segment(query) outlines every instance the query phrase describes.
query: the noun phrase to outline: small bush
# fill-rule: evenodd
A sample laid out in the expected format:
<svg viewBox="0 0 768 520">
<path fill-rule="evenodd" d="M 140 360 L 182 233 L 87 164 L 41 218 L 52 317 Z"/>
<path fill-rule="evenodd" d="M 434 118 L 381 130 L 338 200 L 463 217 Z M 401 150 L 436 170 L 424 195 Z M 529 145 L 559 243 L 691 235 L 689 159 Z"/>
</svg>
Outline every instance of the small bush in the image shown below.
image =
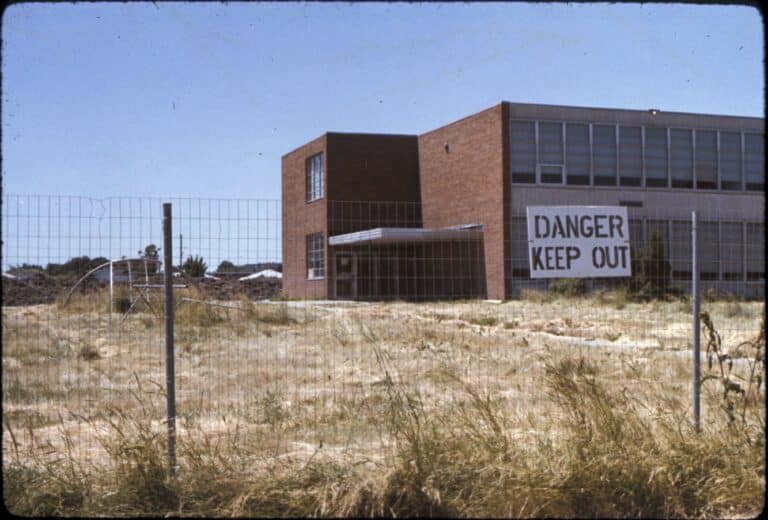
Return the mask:
<svg viewBox="0 0 768 520">
<path fill-rule="evenodd" d="M 653 230 L 649 235 L 648 239 L 642 248 L 636 251 L 632 251 L 632 276 L 628 279 L 627 287 L 632 296 L 636 299 L 643 301 L 655 298 L 661 298 L 670 293 L 671 265 L 667 258 L 664 241 L 661 235 L 657 230 Z"/>
<path fill-rule="evenodd" d="M 96 347 L 89 343 L 85 343 L 80 347 L 79 352 L 79 357 L 84 360 L 87 361 L 98 359 L 101 357 L 99 351 Z"/>
<path fill-rule="evenodd" d="M 204 276 L 206 272 L 208 267 L 204 260 L 202 256 L 189 256 L 182 266 L 183 271 L 188 275 L 192 277 L 198 278 Z"/>
</svg>

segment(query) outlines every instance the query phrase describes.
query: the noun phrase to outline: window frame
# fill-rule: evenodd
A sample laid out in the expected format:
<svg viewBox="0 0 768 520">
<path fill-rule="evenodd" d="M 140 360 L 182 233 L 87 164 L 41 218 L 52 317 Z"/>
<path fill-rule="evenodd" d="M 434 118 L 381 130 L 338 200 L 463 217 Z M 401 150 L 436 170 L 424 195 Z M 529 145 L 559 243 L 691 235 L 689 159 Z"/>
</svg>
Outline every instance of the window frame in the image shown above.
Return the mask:
<svg viewBox="0 0 768 520">
<path fill-rule="evenodd" d="M 324 198 L 324 190 L 325 186 L 324 179 L 324 155 L 322 151 L 308 156 L 305 161 L 305 178 L 306 202 L 310 203 Z M 315 170 L 313 167 L 315 159 L 318 159 L 319 170 Z M 319 178 L 315 181 L 312 175 L 318 175 Z M 314 193 L 317 186 L 318 193 Z"/>
<path fill-rule="evenodd" d="M 323 232 L 310 233 L 306 235 L 305 250 L 307 280 L 312 281 L 317 280 L 321 280 L 325 278 L 325 241 Z M 310 270 L 317 269 L 321 270 L 321 274 L 314 276 L 310 276 Z"/>
</svg>

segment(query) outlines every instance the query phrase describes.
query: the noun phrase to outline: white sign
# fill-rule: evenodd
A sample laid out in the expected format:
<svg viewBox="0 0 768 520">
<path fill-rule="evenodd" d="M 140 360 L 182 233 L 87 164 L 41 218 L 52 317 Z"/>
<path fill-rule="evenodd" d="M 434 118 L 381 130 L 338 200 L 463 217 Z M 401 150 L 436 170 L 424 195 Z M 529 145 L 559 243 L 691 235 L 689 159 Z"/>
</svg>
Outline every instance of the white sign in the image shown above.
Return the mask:
<svg viewBox="0 0 768 520">
<path fill-rule="evenodd" d="M 631 276 L 628 217 L 626 207 L 604 206 L 528 206 L 527 211 L 527 227 L 531 278 L 568 278 L 623 277 Z"/>
</svg>

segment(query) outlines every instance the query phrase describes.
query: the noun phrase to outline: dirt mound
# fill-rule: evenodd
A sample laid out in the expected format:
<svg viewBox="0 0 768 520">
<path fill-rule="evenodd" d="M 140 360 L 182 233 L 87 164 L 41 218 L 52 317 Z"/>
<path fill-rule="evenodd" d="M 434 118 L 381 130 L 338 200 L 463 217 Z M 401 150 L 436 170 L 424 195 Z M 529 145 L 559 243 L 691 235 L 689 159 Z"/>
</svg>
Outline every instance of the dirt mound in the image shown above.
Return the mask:
<svg viewBox="0 0 768 520">
<path fill-rule="evenodd" d="M 53 303 L 59 299 L 64 298 L 78 280 L 53 278 L 42 273 L 38 273 L 24 278 L 2 278 L 2 306 L 21 306 Z M 198 288 L 205 299 L 228 300 L 237 300 L 243 295 L 252 300 L 257 300 L 277 297 L 281 294 L 282 286 L 282 280 L 274 278 L 259 278 L 241 281 L 234 279 L 193 278 L 182 275 L 176 279 L 176 283 L 184 283 Z M 77 292 L 84 293 L 108 287 L 108 283 L 89 278 L 79 284 Z M 150 282 L 162 284 L 162 277 L 157 277 L 157 279 Z"/>
<path fill-rule="evenodd" d="M 243 296 L 253 300 L 258 300 L 278 297 L 281 293 L 282 287 L 282 280 L 277 278 L 271 278 L 263 277 L 241 281 L 231 278 L 222 278 L 218 279 L 210 278 L 191 278 L 182 276 L 184 283 L 194 286 L 208 299 L 223 300 L 236 300 Z"/>
</svg>

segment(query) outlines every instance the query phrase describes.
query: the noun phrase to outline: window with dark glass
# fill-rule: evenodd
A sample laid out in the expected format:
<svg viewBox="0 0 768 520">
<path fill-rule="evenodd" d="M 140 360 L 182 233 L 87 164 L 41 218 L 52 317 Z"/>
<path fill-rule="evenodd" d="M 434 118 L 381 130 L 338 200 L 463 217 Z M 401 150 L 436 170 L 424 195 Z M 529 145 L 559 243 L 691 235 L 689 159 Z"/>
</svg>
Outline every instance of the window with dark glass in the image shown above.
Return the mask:
<svg viewBox="0 0 768 520">
<path fill-rule="evenodd" d="M 696 143 L 695 150 L 696 184 L 697 189 L 717 189 L 717 135 L 715 131 L 703 130 L 697 130 L 695 135 Z"/>
<path fill-rule="evenodd" d="M 678 281 L 687 282 L 691 281 L 692 273 L 692 252 L 691 221 L 671 221 L 671 232 L 669 241 L 670 259 L 673 280 Z"/>
<path fill-rule="evenodd" d="M 637 219 L 629 218 L 629 233 L 631 257 L 633 259 L 637 259 L 644 242 L 643 229 L 643 223 L 641 219 Z"/>
<path fill-rule="evenodd" d="M 601 125 L 593 125 L 593 146 L 592 153 L 594 177 L 594 185 L 610 185 L 615 186 L 617 177 L 617 152 L 615 126 Z"/>
<path fill-rule="evenodd" d="M 512 278 L 517 279 L 524 279 L 528 280 L 530 277 L 528 252 L 527 229 L 526 219 L 521 217 L 512 217 L 510 220 L 510 238 L 511 268 Z"/>
<path fill-rule="evenodd" d="M 319 199 L 323 197 L 323 167 L 322 152 L 309 157 L 306 161 L 306 200 L 309 202 Z"/>
<path fill-rule="evenodd" d="M 590 157 L 589 126 L 586 124 L 574 124 L 568 123 L 566 126 L 566 164 L 567 184 L 572 185 L 590 185 Z"/>
<path fill-rule="evenodd" d="M 667 162 L 667 132 L 665 128 L 649 127 L 645 127 L 645 161 L 646 183 L 646 187 L 668 187 Z"/>
<path fill-rule="evenodd" d="M 315 233 L 306 236 L 307 279 L 319 279 L 324 277 L 324 242 L 323 233 Z"/>
<path fill-rule="evenodd" d="M 536 148 L 534 122 L 525 122 L 513 121 L 510 125 L 510 154 L 511 176 L 512 182 L 523 183 L 536 183 Z"/>
<path fill-rule="evenodd" d="M 746 250 L 747 280 L 753 281 L 765 279 L 765 228 L 763 223 L 746 223 Z"/>
<path fill-rule="evenodd" d="M 744 165 L 746 190 L 751 191 L 762 191 L 764 186 L 765 178 L 764 151 L 764 136 L 760 134 L 744 134 Z"/>
<path fill-rule="evenodd" d="M 701 280 L 718 280 L 719 264 L 719 250 L 718 223 L 703 221 L 697 227 L 697 247 L 699 251 L 699 261 L 700 265 L 699 270 Z"/>
<path fill-rule="evenodd" d="M 540 172 L 540 183 L 547 183 L 562 184 L 563 158 L 563 146 L 562 123 L 539 122 L 538 147 L 538 157 Z"/>
<path fill-rule="evenodd" d="M 670 133 L 671 147 L 671 184 L 673 188 L 693 188 L 693 152 L 692 131 L 687 129 L 671 129 Z"/>
<path fill-rule="evenodd" d="M 739 222 L 721 222 L 721 238 L 719 244 L 721 264 L 722 264 L 722 279 L 730 281 L 739 281 L 743 280 L 743 237 L 742 224 Z"/>
<path fill-rule="evenodd" d="M 742 190 L 742 176 L 741 171 L 742 167 L 741 144 L 741 137 L 739 133 L 733 132 L 720 132 L 720 175 L 721 189 L 726 190 Z"/>
<path fill-rule="evenodd" d="M 621 126 L 619 129 L 619 166 L 620 184 L 623 186 L 641 186 L 642 164 L 642 148 L 641 127 L 629 127 Z"/>
</svg>

